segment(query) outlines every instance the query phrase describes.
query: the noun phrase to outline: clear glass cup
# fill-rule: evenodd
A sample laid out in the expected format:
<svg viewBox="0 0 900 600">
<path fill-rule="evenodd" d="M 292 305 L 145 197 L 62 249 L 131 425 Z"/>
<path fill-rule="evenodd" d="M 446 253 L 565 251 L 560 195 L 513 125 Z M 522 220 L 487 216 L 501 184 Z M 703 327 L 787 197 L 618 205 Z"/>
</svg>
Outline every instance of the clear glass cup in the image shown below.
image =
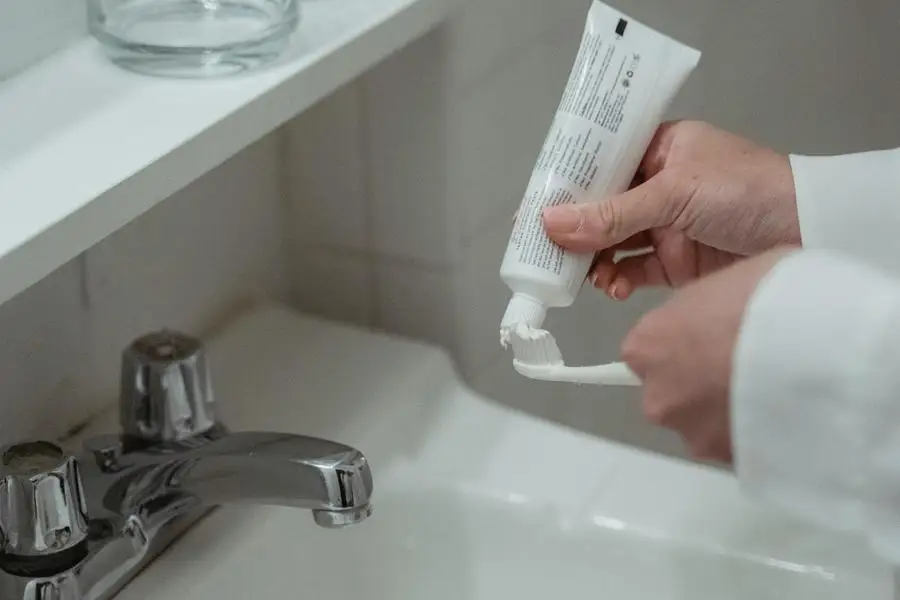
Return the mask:
<svg viewBox="0 0 900 600">
<path fill-rule="evenodd" d="M 148 74 L 173 77 L 212 77 L 230 75 L 258 67 L 275 59 L 284 51 L 300 19 L 300 0 L 87 0 L 89 31 L 102 45 L 113 62 L 128 69 Z"/>
</svg>

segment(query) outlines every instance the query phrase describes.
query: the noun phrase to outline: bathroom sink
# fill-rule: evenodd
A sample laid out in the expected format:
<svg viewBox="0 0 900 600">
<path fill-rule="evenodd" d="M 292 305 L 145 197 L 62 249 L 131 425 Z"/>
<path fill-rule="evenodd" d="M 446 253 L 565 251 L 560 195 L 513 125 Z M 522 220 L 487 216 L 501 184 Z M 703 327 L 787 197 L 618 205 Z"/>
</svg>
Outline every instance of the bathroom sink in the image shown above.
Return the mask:
<svg viewBox="0 0 900 600">
<path fill-rule="evenodd" d="M 307 512 L 286 508 L 220 507 L 190 531 L 118 596 L 124 600 L 243 600 L 261 598 L 400 600 L 541 600 L 558 597 L 616 600 L 774 600 L 890 599 L 891 574 L 854 538 L 819 530 L 766 510 L 745 498 L 727 473 L 662 457 L 580 434 L 505 408 L 464 388 L 444 352 L 426 345 L 300 316 L 280 307 L 265 307 L 250 313 L 209 343 L 209 353 L 223 418 L 232 428 L 271 429 L 321 436 L 351 444 L 368 454 L 375 476 L 374 514 L 362 524 L 339 531 L 319 529 Z M 108 430 L 110 423 L 99 421 L 94 428 Z"/>
</svg>

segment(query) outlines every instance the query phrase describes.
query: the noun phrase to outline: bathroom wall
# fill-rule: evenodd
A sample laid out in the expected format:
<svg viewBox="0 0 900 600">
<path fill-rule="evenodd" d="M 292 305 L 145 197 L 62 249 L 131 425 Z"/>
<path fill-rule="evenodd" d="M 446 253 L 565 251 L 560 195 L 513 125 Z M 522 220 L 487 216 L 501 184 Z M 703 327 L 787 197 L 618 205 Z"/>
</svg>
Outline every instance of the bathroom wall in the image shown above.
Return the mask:
<svg viewBox="0 0 900 600">
<path fill-rule="evenodd" d="M 284 200 L 282 174 L 282 137 L 274 134 L 255 144 L 12 300 L 0 307 L 0 444 L 35 435 L 55 437 L 84 422 L 91 413 L 109 406 L 116 396 L 120 352 L 133 337 L 158 327 L 172 327 L 203 335 L 247 305 L 261 298 L 284 298 L 287 290 L 284 237 L 281 233 Z"/>
<path fill-rule="evenodd" d="M 681 452 L 677 440 L 642 423 L 633 390 L 608 391 L 533 384 L 514 375 L 498 345 L 496 326 L 507 297 L 496 275 L 513 212 L 565 81 L 589 0 L 459 0 L 459 8 L 443 28 L 417 41 L 287 126 L 250 148 L 0 308 L 0 443 L 31 434 L 56 435 L 79 423 L 114 396 L 119 350 L 133 335 L 164 324 L 203 334 L 258 297 L 288 297 L 307 310 L 444 344 L 453 352 L 466 379 L 477 389 L 511 405 L 592 432 L 674 453 Z M 900 78 L 894 77 L 899 47 L 900 5 L 893 0 L 758 0 L 750 4 L 716 0 L 610 0 L 614 4 L 706 51 L 701 68 L 671 114 L 706 118 L 780 147 L 817 153 L 900 143 Z M 80 1 L 13 0 L 0 7 L 0 78 L 45 55 L 83 32 Z M 650 293 L 624 307 L 587 293 L 573 310 L 553 316 L 567 356 L 579 361 L 613 357 L 630 322 L 662 296 Z"/>
<path fill-rule="evenodd" d="M 508 295 L 496 275 L 515 208 L 565 82 L 590 0 L 464 0 L 445 27 L 416 42 L 290 125 L 293 218 L 294 299 L 308 310 L 433 341 L 451 348 L 465 377 L 477 389 L 511 405 L 591 432 L 676 454 L 682 452 L 678 439 L 643 424 L 634 390 L 602 390 L 530 383 L 515 375 L 498 343 L 497 326 Z M 894 76 L 900 49 L 900 4 L 892 0 L 758 0 L 752 3 L 717 0 L 609 0 L 613 5 L 705 51 L 701 66 L 672 110 L 671 115 L 706 119 L 781 149 L 814 153 L 841 152 L 900 143 L 900 78 Z M 574 309 L 553 316 L 553 326 L 567 357 L 576 362 L 615 358 L 621 338 L 639 315 L 665 297 L 662 293 L 647 293 L 623 306 L 588 291 Z"/>
<path fill-rule="evenodd" d="M 85 33 L 85 8 L 83 0 L 5 0 L 0 8 L 0 81 L 77 39 Z"/>
<path fill-rule="evenodd" d="M 284 136 L 277 132 L 256 143 L 15 298 L 0 307 L 0 445 L 26 436 L 61 436 L 115 400 L 120 351 L 134 336 L 159 327 L 174 327 L 203 335 L 244 307 L 261 298 L 285 298 L 288 289 L 283 218 L 285 203 Z M 0 81 L 83 36 L 85 6 L 82 0 L 7 0 L 0 5 Z"/>
</svg>

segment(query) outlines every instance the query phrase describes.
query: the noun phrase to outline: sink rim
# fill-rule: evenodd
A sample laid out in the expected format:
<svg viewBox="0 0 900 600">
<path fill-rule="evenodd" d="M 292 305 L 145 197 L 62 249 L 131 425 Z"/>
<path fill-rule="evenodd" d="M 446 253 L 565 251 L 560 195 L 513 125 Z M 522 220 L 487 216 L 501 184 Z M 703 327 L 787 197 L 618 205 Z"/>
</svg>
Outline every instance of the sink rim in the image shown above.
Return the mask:
<svg viewBox="0 0 900 600">
<path fill-rule="evenodd" d="M 593 437 L 517 412 L 471 392 L 461 382 L 447 353 L 433 346 L 301 315 L 272 304 L 248 312 L 208 343 L 211 367 L 223 419 L 231 429 L 278 429 L 328 438 L 358 447 L 369 457 L 376 479 L 373 518 L 377 518 L 379 495 L 385 490 L 382 473 L 393 467 L 411 469 L 415 460 L 428 461 L 431 479 L 448 484 L 473 487 L 484 493 L 515 494 L 549 511 L 589 514 L 626 523 L 681 541 L 687 540 L 721 550 L 880 577 L 881 569 L 864 561 L 843 561 L 848 552 L 865 552 L 865 546 L 843 535 L 819 531 L 783 516 L 771 515 L 742 496 L 732 476 L 709 467 L 690 464 Z M 219 510 L 177 543 L 200 563 L 252 560 L 239 544 L 229 546 L 227 540 L 253 536 L 253 523 L 292 509 L 248 508 Z M 120 597 L 158 600 L 197 584 L 197 569 L 169 560 L 185 551 L 177 551 L 151 565 Z M 794 531 L 800 547 L 786 550 L 764 540 L 749 540 L 750 547 L 733 547 L 738 532 L 728 528 L 741 519 L 748 528 Z M 627 494 L 658 495 L 664 488 L 673 506 L 664 506 L 645 523 L 638 523 L 640 514 Z M 115 409 L 90 424 L 81 437 L 115 430 Z M 698 518 L 712 519 L 714 529 L 698 537 L 695 524 Z M 689 504 L 704 498 L 707 505 L 692 513 Z M 300 393 L 311 400 L 293 402 Z M 299 517 L 313 527 L 309 514 Z M 822 551 L 822 546 L 834 546 L 835 552 Z M 537 448 L 536 440 L 544 440 L 545 448 Z M 569 494 L 553 493 L 563 486 Z M 511 468 L 526 463 L 531 469 Z M 241 401 L 252 394 L 254 402 Z"/>
</svg>

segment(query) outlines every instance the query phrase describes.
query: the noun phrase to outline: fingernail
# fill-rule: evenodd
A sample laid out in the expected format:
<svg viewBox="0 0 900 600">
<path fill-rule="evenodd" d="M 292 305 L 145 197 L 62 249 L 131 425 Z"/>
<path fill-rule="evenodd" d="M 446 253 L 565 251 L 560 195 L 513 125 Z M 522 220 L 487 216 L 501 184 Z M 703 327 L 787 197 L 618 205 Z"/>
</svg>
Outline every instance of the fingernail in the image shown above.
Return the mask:
<svg viewBox="0 0 900 600">
<path fill-rule="evenodd" d="M 592 287 L 596 287 L 596 283 L 598 277 L 596 273 L 591 273 L 588 277 L 588 281 L 589 283 Z"/>
<path fill-rule="evenodd" d="M 573 206 L 557 206 L 545 209 L 543 215 L 545 227 L 558 233 L 573 233 L 578 230 L 581 220 L 580 210 Z"/>
<path fill-rule="evenodd" d="M 625 289 L 623 289 L 627 286 L 622 285 L 620 281 L 615 281 L 609 286 L 608 293 L 613 299 L 618 300 L 624 300 L 626 296 Z"/>
</svg>

